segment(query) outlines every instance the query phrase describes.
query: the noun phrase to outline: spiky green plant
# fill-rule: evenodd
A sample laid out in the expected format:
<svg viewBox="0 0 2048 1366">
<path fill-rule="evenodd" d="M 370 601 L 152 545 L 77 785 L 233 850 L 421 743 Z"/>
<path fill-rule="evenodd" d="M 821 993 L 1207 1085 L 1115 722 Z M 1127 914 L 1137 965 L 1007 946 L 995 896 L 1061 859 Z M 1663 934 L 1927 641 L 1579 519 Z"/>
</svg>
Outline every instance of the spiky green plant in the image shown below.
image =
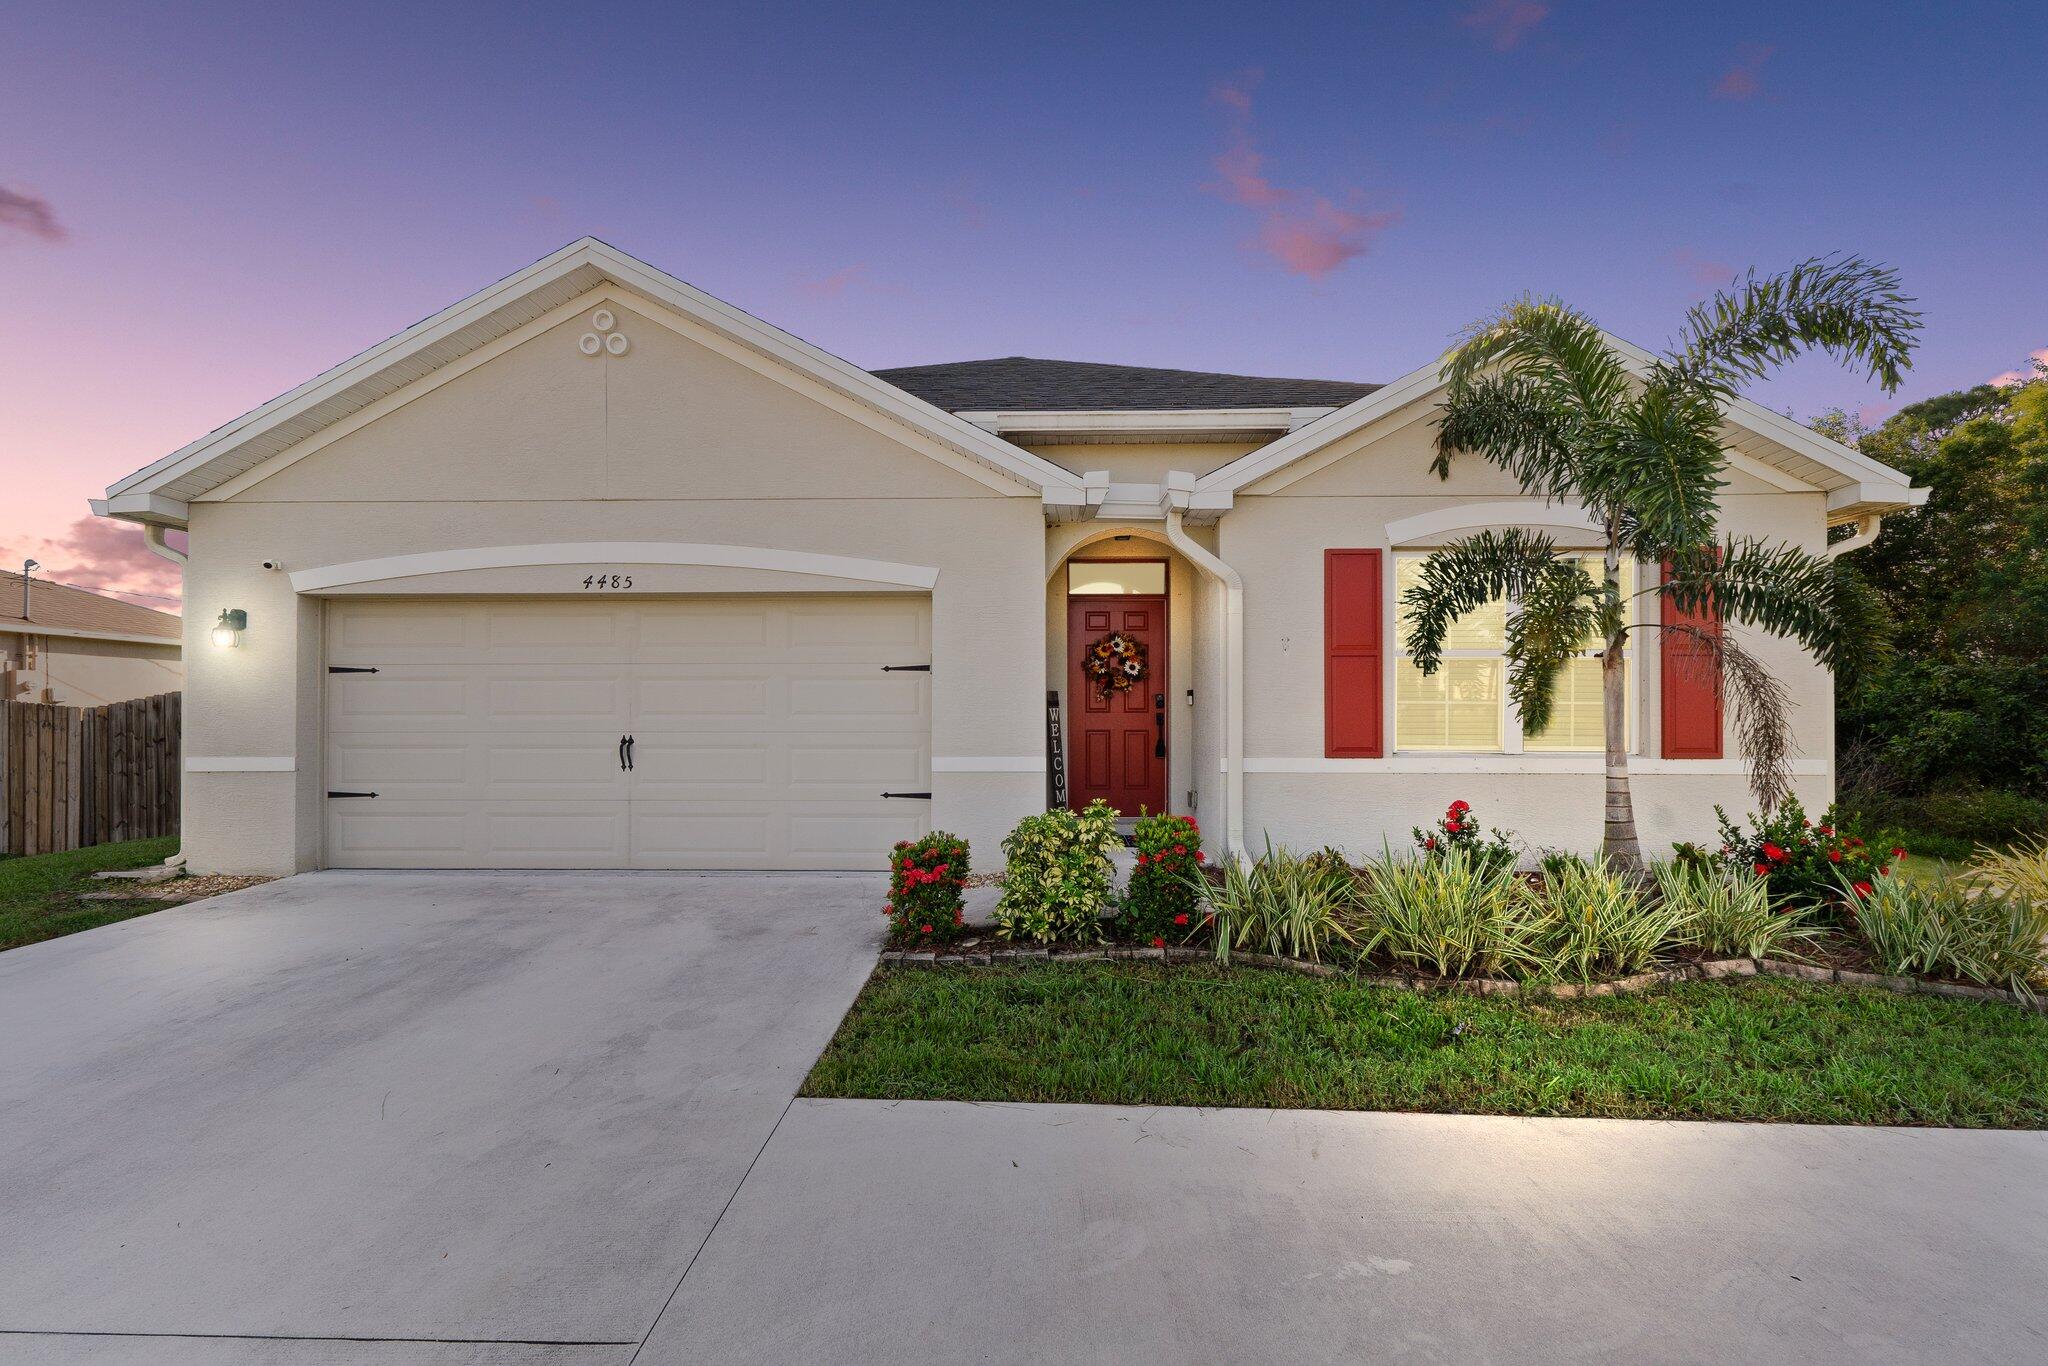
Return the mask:
<svg viewBox="0 0 2048 1366">
<path fill-rule="evenodd" d="M 1541 909 L 1534 941 L 1541 975 L 1591 980 L 1597 976 L 1633 974 L 1650 966 L 1664 947 L 1678 939 L 1692 912 L 1684 905 L 1646 896 L 1639 878 L 1602 860 L 1564 861 L 1546 876 L 1538 898 Z"/>
<path fill-rule="evenodd" d="M 2048 980 L 2048 903 L 1993 889 L 1967 887 L 1953 880 L 1929 884 L 1893 874 L 1877 878 L 1864 893 L 1845 883 L 1842 891 L 1854 908 L 1855 926 L 1886 973 L 1959 978 L 1983 985 L 2007 988 L 2031 999 L 2036 986 Z"/>
<path fill-rule="evenodd" d="M 1793 638 L 1835 670 L 1851 664 L 1879 640 L 1877 607 L 1852 577 L 1804 548 L 1741 537 L 1718 540 L 1718 506 L 1724 460 L 1720 432 L 1737 389 L 1805 351 L 1820 350 L 1868 371 L 1889 393 L 1901 382 L 1920 324 L 1893 271 L 1854 257 L 1827 257 L 1764 278 L 1752 274 L 1689 311 L 1676 346 L 1660 357 L 1623 349 L 1585 314 L 1555 299 L 1526 297 L 1474 325 L 1447 355 L 1434 470 L 1447 479 L 1456 455 L 1473 452 L 1512 475 L 1528 493 L 1583 506 L 1601 529 L 1602 572 L 1596 579 L 1545 535 L 1519 529 L 1480 532 L 1433 552 L 1403 600 L 1411 619 L 1408 648 L 1425 673 L 1437 669 L 1447 630 L 1458 617 L 1500 597 L 1519 600 L 1504 641 L 1511 699 L 1532 733 L 1548 723 L 1559 676 L 1571 658 L 1593 647 L 1601 653 L 1606 728 L 1605 854 L 1623 866 L 1641 866 L 1625 746 L 1625 661 L 1633 612 L 1622 592 L 1622 560 L 1671 564 L 1670 573 L 1634 595 L 1667 597 L 1688 612 L 1712 603 L 1722 620 Z M 1772 808 L 1788 786 L 1789 722 L 1783 689 L 1729 632 L 1690 629 L 1704 664 L 1725 686 L 1759 805 Z"/>
<path fill-rule="evenodd" d="M 1714 862 L 1669 861 L 1652 865 L 1660 900 L 1687 913 L 1679 938 L 1711 954 L 1800 959 L 1819 933 L 1812 923 L 1815 907 L 1788 903 L 1782 910 L 1774 908 L 1769 881 Z"/>
<path fill-rule="evenodd" d="M 1367 952 L 1382 952 L 1395 961 L 1446 976 L 1524 974 L 1538 964 L 1534 943 L 1539 910 L 1526 883 L 1509 867 L 1473 848 L 1449 847 L 1440 856 L 1423 859 L 1399 859 L 1390 852 L 1364 866 L 1362 891 L 1368 932 Z"/>
<path fill-rule="evenodd" d="M 2022 841 L 2006 851 L 1981 846 L 1972 858 L 1965 877 L 1970 884 L 2006 894 L 2021 896 L 2048 906 L 2048 836 Z"/>
<path fill-rule="evenodd" d="M 1234 859 L 1224 861 L 1220 885 L 1199 879 L 1196 884 L 1210 917 L 1218 961 L 1227 963 L 1233 949 L 1317 960 L 1335 944 L 1356 942 L 1350 922 L 1356 911 L 1354 879 L 1343 863 L 1318 854 L 1301 856 L 1268 841 L 1265 855 L 1249 863 Z"/>
</svg>

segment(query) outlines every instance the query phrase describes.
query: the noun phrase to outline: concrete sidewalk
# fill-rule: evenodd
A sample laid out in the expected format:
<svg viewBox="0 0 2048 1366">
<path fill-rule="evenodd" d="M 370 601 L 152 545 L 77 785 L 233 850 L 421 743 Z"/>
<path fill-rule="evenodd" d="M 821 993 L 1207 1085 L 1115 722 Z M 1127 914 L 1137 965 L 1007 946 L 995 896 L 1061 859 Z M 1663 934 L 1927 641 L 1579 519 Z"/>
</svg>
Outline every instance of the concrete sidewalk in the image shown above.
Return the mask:
<svg viewBox="0 0 2048 1366">
<path fill-rule="evenodd" d="M 2048 1134 L 1412 1115 L 798 1100 L 780 1125 L 638 1358 L 641 1363 L 840 1362 L 2016 1362 L 2048 1358 Z"/>
</svg>

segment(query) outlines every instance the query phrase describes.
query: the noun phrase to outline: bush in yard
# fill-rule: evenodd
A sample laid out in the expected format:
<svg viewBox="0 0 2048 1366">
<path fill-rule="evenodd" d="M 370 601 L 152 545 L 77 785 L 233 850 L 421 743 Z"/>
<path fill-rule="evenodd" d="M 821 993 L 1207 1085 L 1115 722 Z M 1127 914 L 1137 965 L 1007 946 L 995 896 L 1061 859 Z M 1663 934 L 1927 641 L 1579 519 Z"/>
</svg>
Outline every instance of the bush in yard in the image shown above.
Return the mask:
<svg viewBox="0 0 2048 1366">
<path fill-rule="evenodd" d="M 1481 849 L 1456 845 L 1418 860 L 1398 860 L 1389 853 L 1364 867 L 1360 889 L 1365 907 L 1368 952 L 1382 952 L 1399 963 L 1450 977 L 1473 973 L 1492 976 L 1509 970 L 1520 976 L 1538 968 L 1534 938 L 1538 910 L 1531 887 L 1505 863 Z"/>
<path fill-rule="evenodd" d="M 1023 818 L 1002 843 L 1007 862 L 1002 893 L 994 914 L 998 934 L 1007 939 L 1041 942 L 1058 940 L 1095 941 L 1101 937 L 1101 918 L 1110 905 L 1113 871 L 1108 854 L 1120 845 L 1115 810 L 1098 799 L 1079 812 L 1059 808 Z"/>
<path fill-rule="evenodd" d="M 1121 938 L 1158 945 L 1188 940 L 1199 926 L 1198 885 L 1201 865 L 1206 861 L 1198 825 L 1193 817 L 1163 814 L 1142 816 L 1135 822 L 1136 865 L 1132 873 L 1121 911 L 1113 923 Z"/>
<path fill-rule="evenodd" d="M 1853 906 L 1855 927 L 1885 972 L 1957 978 L 1984 985 L 2002 987 L 2031 998 L 2034 986 L 2048 980 L 2048 903 L 1987 888 L 1969 888 L 1954 880 L 1932 885 L 1900 877 L 1880 876 L 1874 883 L 1842 884 L 1844 899 Z"/>
<path fill-rule="evenodd" d="M 957 936 L 964 917 L 963 887 L 969 873 L 969 842 L 946 832 L 932 832 L 917 840 L 896 843 L 890 855 L 891 877 L 889 901 L 883 910 L 890 920 L 892 941 L 907 945 L 941 942 Z"/>
<path fill-rule="evenodd" d="M 1462 850 L 1477 860 L 1512 868 L 1517 860 L 1516 852 L 1503 832 L 1497 829 L 1485 836 L 1469 802 L 1459 799 L 1450 803 L 1444 815 L 1430 828 L 1414 827 L 1412 833 L 1416 846 L 1426 858 L 1436 858 L 1455 850 Z"/>
<path fill-rule="evenodd" d="M 1356 882 L 1350 869 L 1325 851 L 1303 857 L 1269 843 L 1263 856 L 1248 866 L 1234 859 L 1224 861 L 1221 882 L 1213 884 L 1190 877 L 1189 884 L 1203 895 L 1219 961 L 1226 963 L 1233 948 L 1316 961 L 1334 944 L 1355 944 Z"/>
<path fill-rule="evenodd" d="M 1812 906 L 1773 905 L 1767 881 L 1746 870 L 1738 871 L 1714 860 L 1682 859 L 1656 864 L 1652 870 L 1661 901 L 1681 908 L 1687 918 L 1677 934 L 1680 941 L 1717 956 L 1796 958 L 1815 937 Z"/>
<path fill-rule="evenodd" d="M 1971 884 L 1989 888 L 1996 892 L 2024 897 L 2048 906 L 2048 837 L 2019 843 L 2009 850 L 1978 849 L 1964 878 Z"/>
<path fill-rule="evenodd" d="M 1892 848 L 1888 859 L 1879 859 L 1861 838 L 1840 827 L 1832 806 L 1818 824 L 1809 819 L 1797 797 L 1787 796 L 1770 815 L 1753 816 L 1753 831 L 1731 821 L 1720 806 L 1714 807 L 1721 838 L 1718 859 L 1731 869 L 1765 880 L 1774 903 L 1810 906 L 1838 906 L 1841 887 L 1865 888 L 1889 871 L 1890 861 L 1905 857 L 1903 848 Z"/>
<path fill-rule="evenodd" d="M 1690 909 L 1681 902 L 1644 896 L 1639 878 L 1601 859 L 1560 860 L 1548 870 L 1538 897 L 1541 909 L 1532 936 L 1535 975 L 1572 977 L 1585 982 L 1598 975 L 1628 975 L 1649 968 L 1665 945 L 1675 942 L 1691 916 Z"/>
</svg>

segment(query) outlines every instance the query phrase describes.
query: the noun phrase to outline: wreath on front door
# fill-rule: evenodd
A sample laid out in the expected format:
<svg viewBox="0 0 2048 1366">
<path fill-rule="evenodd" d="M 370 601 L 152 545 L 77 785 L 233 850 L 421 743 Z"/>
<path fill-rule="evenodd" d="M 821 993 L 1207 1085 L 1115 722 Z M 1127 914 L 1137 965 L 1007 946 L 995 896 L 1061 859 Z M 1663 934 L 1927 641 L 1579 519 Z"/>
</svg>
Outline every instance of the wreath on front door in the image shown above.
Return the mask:
<svg viewBox="0 0 2048 1366">
<path fill-rule="evenodd" d="M 1148 669 L 1145 644 L 1121 632 L 1113 632 L 1098 640 L 1089 648 L 1084 661 L 1086 674 L 1106 695 L 1127 692 L 1147 676 Z"/>
</svg>

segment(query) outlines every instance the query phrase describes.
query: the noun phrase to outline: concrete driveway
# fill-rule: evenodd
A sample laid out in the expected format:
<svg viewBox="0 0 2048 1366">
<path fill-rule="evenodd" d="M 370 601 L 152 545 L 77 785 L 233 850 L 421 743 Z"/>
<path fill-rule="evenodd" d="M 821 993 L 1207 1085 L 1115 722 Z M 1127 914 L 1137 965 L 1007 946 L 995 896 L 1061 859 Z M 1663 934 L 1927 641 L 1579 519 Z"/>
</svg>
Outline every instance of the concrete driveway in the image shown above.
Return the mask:
<svg viewBox="0 0 2048 1366">
<path fill-rule="evenodd" d="M 880 877 L 325 873 L 304 876 L 0 955 L 0 1361 L 616 1363 L 631 1358 L 869 972 L 882 927 Z"/>
</svg>

